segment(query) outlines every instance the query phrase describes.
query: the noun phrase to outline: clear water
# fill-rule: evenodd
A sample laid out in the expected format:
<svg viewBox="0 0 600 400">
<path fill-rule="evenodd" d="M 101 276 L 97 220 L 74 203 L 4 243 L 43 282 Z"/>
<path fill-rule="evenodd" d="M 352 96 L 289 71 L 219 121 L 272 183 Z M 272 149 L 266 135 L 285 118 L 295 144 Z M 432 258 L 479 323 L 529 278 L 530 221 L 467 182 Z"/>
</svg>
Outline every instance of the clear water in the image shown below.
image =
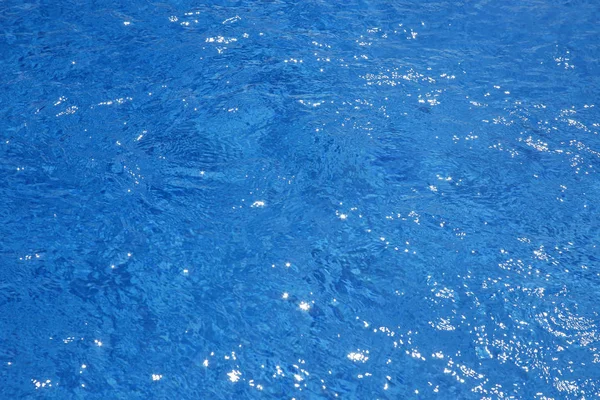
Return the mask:
<svg viewBox="0 0 600 400">
<path fill-rule="evenodd" d="M 600 266 L 599 262 L 600 70 L 600 4 L 595 1 L 345 1 L 87 1 L 7 1 L 0 6 L 0 398 L 105 399 L 357 398 L 366 399 L 507 399 L 592 398 L 600 395 Z"/>
</svg>

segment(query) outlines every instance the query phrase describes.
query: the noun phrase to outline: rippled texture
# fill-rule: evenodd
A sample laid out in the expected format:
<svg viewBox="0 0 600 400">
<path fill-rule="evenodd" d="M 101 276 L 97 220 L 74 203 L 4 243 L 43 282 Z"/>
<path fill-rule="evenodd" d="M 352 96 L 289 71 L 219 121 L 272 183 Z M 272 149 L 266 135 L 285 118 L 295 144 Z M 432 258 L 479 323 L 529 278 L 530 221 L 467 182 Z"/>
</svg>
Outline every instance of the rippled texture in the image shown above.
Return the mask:
<svg viewBox="0 0 600 400">
<path fill-rule="evenodd" d="M 461 398 L 591 398 L 600 395 L 600 348 L 599 179 L 600 6 L 597 1 L 422 2 L 418 1 L 269 1 L 73 2 L 24 2 L 11 0 L 0 3 L 0 394 L 2 398 L 170 399 L 289 398 Z"/>
</svg>

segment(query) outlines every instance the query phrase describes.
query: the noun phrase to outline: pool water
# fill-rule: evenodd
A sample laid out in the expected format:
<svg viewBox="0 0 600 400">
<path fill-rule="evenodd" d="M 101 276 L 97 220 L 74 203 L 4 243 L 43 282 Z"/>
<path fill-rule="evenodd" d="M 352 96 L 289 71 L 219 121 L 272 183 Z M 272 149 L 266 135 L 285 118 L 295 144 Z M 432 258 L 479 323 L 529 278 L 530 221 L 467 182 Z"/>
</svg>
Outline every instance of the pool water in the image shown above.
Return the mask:
<svg viewBox="0 0 600 400">
<path fill-rule="evenodd" d="M 10 0 L 0 3 L 0 398 L 99 399 L 418 399 L 580 399 L 600 396 L 600 170 L 600 24 L 600 3 L 593 1 L 381 1 L 377 0 L 321 1 L 20 1 Z"/>
</svg>

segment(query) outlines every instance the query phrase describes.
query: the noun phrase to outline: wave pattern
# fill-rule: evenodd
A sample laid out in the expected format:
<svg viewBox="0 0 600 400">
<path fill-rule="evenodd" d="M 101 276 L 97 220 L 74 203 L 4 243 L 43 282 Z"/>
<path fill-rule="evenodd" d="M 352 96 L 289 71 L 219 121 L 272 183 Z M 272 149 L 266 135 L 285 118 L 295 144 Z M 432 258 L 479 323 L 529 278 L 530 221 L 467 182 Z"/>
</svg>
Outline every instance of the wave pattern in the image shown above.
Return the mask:
<svg viewBox="0 0 600 400">
<path fill-rule="evenodd" d="M 466 398 L 513 399 L 589 398 L 600 395 L 599 257 L 600 139 L 597 3 L 591 1 L 527 2 L 351 1 L 343 4 L 310 1 L 149 3 L 136 0 L 128 2 L 3 2 L 0 6 L 0 82 L 0 336 L 1 397 L 96 398 Z"/>
</svg>

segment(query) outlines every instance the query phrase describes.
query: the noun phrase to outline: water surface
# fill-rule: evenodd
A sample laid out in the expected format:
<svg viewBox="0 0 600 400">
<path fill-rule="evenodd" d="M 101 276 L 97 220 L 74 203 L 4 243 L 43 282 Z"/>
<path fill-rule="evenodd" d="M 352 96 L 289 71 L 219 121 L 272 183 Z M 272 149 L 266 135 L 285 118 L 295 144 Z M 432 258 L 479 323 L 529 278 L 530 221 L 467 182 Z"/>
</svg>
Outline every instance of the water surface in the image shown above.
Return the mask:
<svg viewBox="0 0 600 400">
<path fill-rule="evenodd" d="M 592 398 L 600 395 L 599 285 L 600 121 L 599 107 L 600 5 L 593 1 L 347 1 L 179 1 L 25 2 L 8 0 L 0 6 L 0 398 L 172 399 L 289 398 L 431 399 L 533 399 Z"/>
</svg>

